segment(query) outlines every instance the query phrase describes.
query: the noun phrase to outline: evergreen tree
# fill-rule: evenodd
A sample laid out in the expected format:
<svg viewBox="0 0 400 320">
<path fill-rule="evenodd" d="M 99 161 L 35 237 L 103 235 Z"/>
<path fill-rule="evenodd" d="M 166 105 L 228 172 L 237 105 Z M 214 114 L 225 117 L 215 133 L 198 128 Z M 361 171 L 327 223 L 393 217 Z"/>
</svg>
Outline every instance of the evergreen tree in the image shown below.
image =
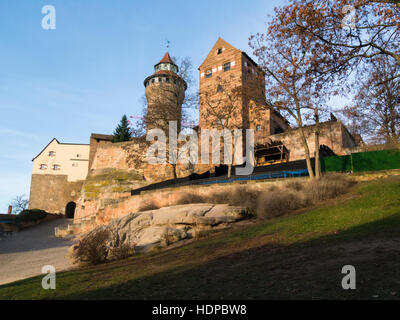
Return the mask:
<svg viewBox="0 0 400 320">
<path fill-rule="evenodd" d="M 116 128 L 113 134 L 113 141 L 114 143 L 117 142 L 129 141 L 131 137 L 131 130 L 129 127 L 129 123 L 126 115 L 123 115 L 123 116 L 120 122 Z"/>
</svg>

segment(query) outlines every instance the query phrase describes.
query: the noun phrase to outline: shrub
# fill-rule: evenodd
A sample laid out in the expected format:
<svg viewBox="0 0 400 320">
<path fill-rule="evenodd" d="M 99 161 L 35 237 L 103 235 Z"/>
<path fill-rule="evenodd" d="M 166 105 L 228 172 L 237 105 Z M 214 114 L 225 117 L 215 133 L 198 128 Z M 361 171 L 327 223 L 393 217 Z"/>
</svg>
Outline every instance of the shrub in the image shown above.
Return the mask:
<svg viewBox="0 0 400 320">
<path fill-rule="evenodd" d="M 320 180 L 310 181 L 307 184 L 307 191 L 305 191 L 309 193 L 309 196 L 313 202 L 316 202 L 333 198 L 345 193 L 351 186 L 355 184 L 355 181 L 344 176 L 339 174 L 329 174 L 324 176 Z"/>
<path fill-rule="evenodd" d="M 72 253 L 72 257 L 75 263 L 87 263 L 95 265 L 102 263 L 107 261 L 107 257 L 108 253 L 107 243 L 110 237 L 110 231 L 105 227 L 101 228 L 98 228 L 90 232 L 82 237 L 78 243 L 74 248 Z"/>
<path fill-rule="evenodd" d="M 254 210 L 258 218 L 263 219 L 267 219 L 283 215 L 292 210 L 295 210 L 301 208 L 303 204 L 303 202 L 300 197 L 296 194 L 290 192 L 278 191 L 274 191 L 272 192 L 264 192 L 260 194 L 257 200 L 255 210 Z"/>
<path fill-rule="evenodd" d="M 185 192 L 181 194 L 176 202 L 177 205 L 187 204 L 198 203 L 204 203 L 204 198 L 201 196 L 197 194 L 188 192 Z"/>
<path fill-rule="evenodd" d="M 139 212 L 154 210 L 161 208 L 155 204 L 152 200 L 148 199 L 142 202 L 137 210 Z"/>
<path fill-rule="evenodd" d="M 226 204 L 245 207 L 255 214 L 259 219 L 266 219 L 283 215 L 291 211 L 306 207 L 327 199 L 333 198 L 345 193 L 355 182 L 342 174 L 333 174 L 325 174 L 320 180 L 293 180 L 283 183 L 281 187 L 277 186 L 276 184 L 266 185 L 264 190 L 252 189 L 250 185 L 238 186 L 227 186 L 205 195 L 200 196 L 194 193 L 186 192 L 178 199 L 176 204 L 205 203 Z"/>
<path fill-rule="evenodd" d="M 117 247 L 112 248 L 110 252 L 110 260 L 120 260 L 125 259 L 135 254 L 135 247 L 128 244 L 129 243 L 124 243 Z"/>
<path fill-rule="evenodd" d="M 36 222 L 43 219 L 47 217 L 48 213 L 46 211 L 38 209 L 31 209 L 27 210 L 23 210 L 16 216 L 15 221 L 15 225 L 19 225 L 23 222 Z"/>
<path fill-rule="evenodd" d="M 304 181 L 303 183 L 299 181 L 292 181 L 294 180 L 287 182 L 285 185 L 286 188 L 289 189 L 296 191 L 299 191 L 304 189 Z"/>
</svg>

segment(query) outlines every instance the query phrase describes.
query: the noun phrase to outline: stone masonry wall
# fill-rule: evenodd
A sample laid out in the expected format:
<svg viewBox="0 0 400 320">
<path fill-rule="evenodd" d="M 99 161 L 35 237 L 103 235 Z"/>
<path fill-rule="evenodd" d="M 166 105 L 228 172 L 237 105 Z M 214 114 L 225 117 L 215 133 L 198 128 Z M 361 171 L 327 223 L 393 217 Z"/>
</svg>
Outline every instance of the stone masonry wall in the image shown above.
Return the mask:
<svg viewBox="0 0 400 320">
<path fill-rule="evenodd" d="M 83 181 L 71 182 L 67 182 L 67 175 L 44 175 L 32 174 L 31 185 L 29 207 L 31 209 L 41 209 L 51 213 L 65 214 L 65 208 L 68 203 L 72 201 L 76 202 L 79 197 Z"/>
<path fill-rule="evenodd" d="M 325 145 L 331 149 L 336 155 L 343 155 L 349 153 L 349 149 L 354 148 L 355 144 L 350 134 L 340 121 L 331 121 L 320 124 L 320 145 Z M 255 142 L 256 144 L 264 144 L 273 141 L 281 141 L 289 151 L 289 161 L 294 161 L 302 159 L 305 159 L 304 150 L 301 140 L 300 129 L 290 129 L 284 133 L 268 136 L 260 137 Z M 304 129 L 310 151 L 310 156 L 314 158 L 315 146 L 315 126 L 304 127 Z"/>
</svg>

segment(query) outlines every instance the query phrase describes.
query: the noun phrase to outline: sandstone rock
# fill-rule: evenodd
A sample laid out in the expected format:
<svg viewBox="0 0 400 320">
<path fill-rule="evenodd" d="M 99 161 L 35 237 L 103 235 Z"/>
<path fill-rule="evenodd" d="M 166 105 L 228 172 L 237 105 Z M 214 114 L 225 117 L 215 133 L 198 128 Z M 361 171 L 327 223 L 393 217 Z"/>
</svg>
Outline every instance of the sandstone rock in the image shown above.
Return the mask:
<svg viewBox="0 0 400 320">
<path fill-rule="evenodd" d="M 242 207 L 237 207 L 221 204 L 191 204 L 187 205 L 179 205 L 137 213 L 132 213 L 120 218 L 114 219 L 106 226 L 99 226 L 85 236 L 92 235 L 97 232 L 101 232 L 106 228 L 109 232 L 109 238 L 106 242 L 107 250 L 110 254 L 116 248 L 127 246 L 134 248 L 136 252 L 143 252 L 155 247 L 163 247 L 187 239 L 191 238 L 201 229 L 206 229 L 211 230 L 216 228 L 220 225 L 224 226 L 250 217 L 249 211 Z"/>
</svg>

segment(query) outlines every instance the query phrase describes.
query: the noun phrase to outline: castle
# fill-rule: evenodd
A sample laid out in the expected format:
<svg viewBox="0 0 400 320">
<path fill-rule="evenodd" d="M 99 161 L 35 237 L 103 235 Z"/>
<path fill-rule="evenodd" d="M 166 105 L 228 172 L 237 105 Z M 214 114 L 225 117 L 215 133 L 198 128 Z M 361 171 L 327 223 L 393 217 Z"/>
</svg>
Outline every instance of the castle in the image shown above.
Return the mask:
<svg viewBox="0 0 400 320">
<path fill-rule="evenodd" d="M 41 208 L 52 213 L 61 213 L 77 221 L 93 217 L 100 211 L 106 214 L 109 207 L 119 205 L 130 198 L 131 190 L 153 183 L 173 178 L 174 172 L 169 164 L 150 164 L 145 161 L 145 152 L 149 145 L 145 139 L 137 138 L 127 142 L 111 143 L 112 135 L 92 134 L 88 145 L 61 143 L 55 138 L 33 159 L 33 165 L 29 208 Z M 245 53 L 219 38 L 199 68 L 200 87 L 199 96 L 199 123 L 196 131 L 210 128 L 253 129 L 255 141 L 255 167 L 280 162 L 294 161 L 305 158 L 301 142 L 300 131 L 296 128 L 290 128 L 289 123 L 279 112 L 265 103 L 265 76 L 256 63 Z M 177 120 L 179 131 L 182 114 L 181 106 L 185 98 L 186 82 L 179 74 L 179 69 L 167 52 L 160 62 L 155 65 L 153 74 L 144 80 L 147 108 L 146 129 L 160 128 L 167 132 L 168 121 Z M 356 146 L 354 139 L 343 124 L 335 119 L 320 124 L 320 149 L 323 155 L 344 155 Z M 200 173 L 213 169 L 213 165 L 196 165 L 194 169 L 182 164 L 177 164 L 177 175 L 182 177 L 194 172 Z M 315 152 L 314 139 L 315 129 L 313 125 L 304 128 L 312 157 Z"/>
</svg>

